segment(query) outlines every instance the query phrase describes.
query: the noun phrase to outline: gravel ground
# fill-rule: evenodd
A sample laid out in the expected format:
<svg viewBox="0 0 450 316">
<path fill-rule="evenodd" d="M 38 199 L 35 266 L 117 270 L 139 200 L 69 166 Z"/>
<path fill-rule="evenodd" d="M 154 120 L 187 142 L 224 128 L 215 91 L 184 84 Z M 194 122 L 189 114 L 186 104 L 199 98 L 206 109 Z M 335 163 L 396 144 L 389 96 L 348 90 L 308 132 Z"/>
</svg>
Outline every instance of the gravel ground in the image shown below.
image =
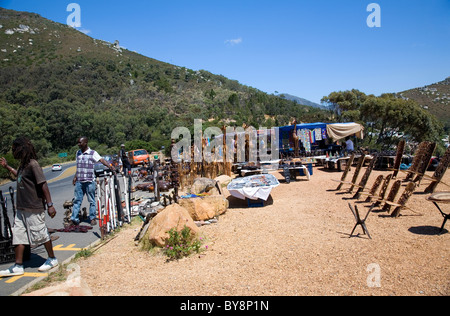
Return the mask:
<svg viewBox="0 0 450 316">
<path fill-rule="evenodd" d="M 91 289 L 94 295 L 105 296 L 123 295 L 128 296 L 246 296 L 367 295 L 406 295 L 410 296 L 433 295 L 450 295 L 450 273 L 449 260 L 450 232 L 438 235 L 443 218 L 433 204 L 425 199 L 428 195 L 422 193 L 430 181 L 424 180 L 407 205 L 415 211 L 403 210 L 401 218 L 393 218 L 377 209 L 368 217 L 367 226 L 373 240 L 363 235 L 360 226 L 355 232 L 360 234 L 349 239 L 355 220 L 348 206 L 348 202 L 358 205 L 364 216 L 370 204 L 351 200 L 352 194 L 334 191 L 338 184 L 330 179 L 340 179 L 342 173 L 326 171 L 316 167 L 310 182 L 303 178 L 290 184 L 280 180 L 281 185 L 273 190 L 267 205 L 262 208 L 247 208 L 245 202 L 229 197 L 230 209 L 220 217 L 218 223 L 201 227 L 201 234 L 206 238 L 208 249 L 201 255 L 197 255 L 174 262 L 166 262 L 165 255 L 140 251 L 133 241 L 140 227 L 135 226 L 122 230 L 116 238 L 101 248 L 94 256 L 80 261 L 81 275 Z M 379 174 L 386 175 L 390 172 L 374 171 L 369 180 L 368 188 Z M 436 191 L 450 191 L 450 187 L 440 184 Z M 443 182 L 450 183 L 450 172 L 447 172 Z M 443 205 L 444 210 L 449 211 L 449 205 Z M 279 179 L 283 179 L 280 174 L 274 173 Z M 401 180 L 406 174 L 400 173 Z"/>
</svg>

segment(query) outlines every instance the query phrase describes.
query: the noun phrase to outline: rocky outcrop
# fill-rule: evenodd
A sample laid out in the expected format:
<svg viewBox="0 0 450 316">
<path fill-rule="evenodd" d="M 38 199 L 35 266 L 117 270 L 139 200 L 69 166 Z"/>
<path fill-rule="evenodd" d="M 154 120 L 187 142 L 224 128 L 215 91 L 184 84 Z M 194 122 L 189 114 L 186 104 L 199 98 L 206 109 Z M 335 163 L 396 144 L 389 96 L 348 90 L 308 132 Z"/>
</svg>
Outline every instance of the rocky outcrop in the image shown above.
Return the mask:
<svg viewBox="0 0 450 316">
<path fill-rule="evenodd" d="M 197 226 L 194 222 L 188 211 L 180 205 L 176 204 L 172 204 L 167 207 L 163 210 L 157 215 L 153 218 L 148 229 L 147 235 L 149 240 L 151 244 L 160 247 L 164 247 L 169 236 L 169 231 L 173 228 L 180 232 L 186 226 L 190 229 L 192 234 L 196 234 L 200 231 Z"/>
<path fill-rule="evenodd" d="M 217 182 L 215 180 L 207 178 L 198 178 L 196 179 L 195 179 L 193 184 L 191 188 L 191 193 L 194 194 L 199 194 L 208 193 L 212 195 L 216 195 L 220 193 L 216 186 Z"/>
<path fill-rule="evenodd" d="M 205 196 L 201 198 L 197 198 L 183 199 L 179 201 L 180 205 L 187 209 L 187 210 L 194 221 L 203 221 L 211 219 L 219 216 L 225 213 L 229 206 L 229 202 L 224 196 L 220 195 L 214 195 L 210 196 Z"/>
</svg>

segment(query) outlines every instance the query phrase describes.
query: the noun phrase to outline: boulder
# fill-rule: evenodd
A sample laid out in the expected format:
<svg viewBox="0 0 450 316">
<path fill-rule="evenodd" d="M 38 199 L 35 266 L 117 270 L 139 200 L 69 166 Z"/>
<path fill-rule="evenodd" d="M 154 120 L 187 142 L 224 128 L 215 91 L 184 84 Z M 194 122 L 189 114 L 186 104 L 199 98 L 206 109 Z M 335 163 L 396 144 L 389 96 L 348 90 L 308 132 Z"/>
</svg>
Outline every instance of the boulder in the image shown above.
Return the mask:
<svg viewBox="0 0 450 316">
<path fill-rule="evenodd" d="M 197 226 L 194 222 L 189 213 L 185 208 L 180 205 L 176 204 L 172 204 L 167 207 L 157 215 L 153 218 L 151 222 L 147 232 L 149 240 L 151 244 L 160 247 L 164 247 L 169 236 L 169 231 L 173 228 L 180 232 L 182 231 L 185 225 L 190 229 L 192 234 L 196 234 L 200 231 Z"/>
<path fill-rule="evenodd" d="M 216 187 L 216 181 L 212 179 L 208 178 L 199 178 L 195 179 L 191 188 L 191 193 L 194 194 L 210 193 L 211 195 L 215 195 L 220 194 L 220 193 Z"/>
<path fill-rule="evenodd" d="M 229 202 L 224 196 L 220 195 L 214 195 L 210 196 L 206 196 L 201 198 L 181 199 L 179 202 L 181 206 L 182 206 L 187 210 L 194 221 L 205 221 L 216 217 L 225 213 L 229 206 Z"/>
<path fill-rule="evenodd" d="M 219 183 L 222 187 L 226 187 L 232 180 L 233 179 L 229 176 L 225 175 L 221 175 L 221 176 L 216 177 L 214 180 L 218 182 L 219 182 Z"/>
</svg>

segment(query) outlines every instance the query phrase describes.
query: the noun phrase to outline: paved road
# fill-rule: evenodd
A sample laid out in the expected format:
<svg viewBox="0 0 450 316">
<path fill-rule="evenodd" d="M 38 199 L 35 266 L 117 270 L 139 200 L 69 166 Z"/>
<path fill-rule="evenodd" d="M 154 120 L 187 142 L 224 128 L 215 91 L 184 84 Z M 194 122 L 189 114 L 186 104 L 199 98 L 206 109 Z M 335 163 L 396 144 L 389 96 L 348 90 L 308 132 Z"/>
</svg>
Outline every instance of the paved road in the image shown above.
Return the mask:
<svg viewBox="0 0 450 316">
<path fill-rule="evenodd" d="M 67 200 L 72 200 L 74 187 L 73 188 L 72 181 L 75 170 L 75 163 L 64 164 L 62 172 L 52 172 L 50 168 L 45 168 L 44 173 L 48 182 L 53 201 L 58 212 L 54 219 L 47 216 L 46 221 L 49 228 L 59 229 L 63 228 L 63 222 L 64 214 L 63 203 Z M 25 267 L 25 276 L 8 278 L 0 278 L 0 296 L 7 296 L 16 292 L 37 278 L 46 275 L 38 272 L 38 268 L 44 263 L 47 258 L 47 254 L 44 247 L 40 246 L 32 250 L 31 260 L 24 263 Z M 85 247 L 100 239 L 100 234 L 98 224 L 94 228 L 87 233 L 54 233 L 53 236 L 60 236 L 53 243 L 55 254 L 60 263 L 68 259 L 80 250 Z M 8 211 L 11 222 L 13 221 L 13 216 L 12 207 L 10 202 L 9 187 L 11 186 L 15 189 L 16 182 L 13 182 L 0 187 L 8 202 Z M 0 264 L 0 270 L 7 269 L 12 263 Z M 88 207 L 87 199 L 85 197 L 82 207 Z"/>
</svg>

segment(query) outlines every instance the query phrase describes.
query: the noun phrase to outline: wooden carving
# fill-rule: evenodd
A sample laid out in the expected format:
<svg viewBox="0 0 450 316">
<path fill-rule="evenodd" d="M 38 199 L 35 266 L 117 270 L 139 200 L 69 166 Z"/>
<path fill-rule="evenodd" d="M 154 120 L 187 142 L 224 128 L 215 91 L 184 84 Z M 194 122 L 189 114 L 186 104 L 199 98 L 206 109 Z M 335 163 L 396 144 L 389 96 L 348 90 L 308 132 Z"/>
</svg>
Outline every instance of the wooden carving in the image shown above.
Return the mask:
<svg viewBox="0 0 450 316">
<path fill-rule="evenodd" d="M 435 190 L 437 186 L 444 176 L 450 164 L 450 147 L 448 147 L 437 168 L 434 173 L 433 178 L 434 179 L 430 185 L 426 188 L 424 192 L 428 194 L 430 193 L 434 193 Z"/>
<path fill-rule="evenodd" d="M 376 154 L 371 161 L 364 174 L 359 184 L 358 189 L 353 198 L 359 199 L 360 195 L 360 193 L 364 190 L 371 173 L 372 173 L 374 167 L 378 158 L 378 157 Z"/>
<path fill-rule="evenodd" d="M 396 178 L 398 174 L 400 166 L 402 161 L 403 155 L 405 148 L 406 142 L 405 140 L 401 140 L 398 145 L 397 148 L 396 158 L 395 159 L 393 168 L 394 168 L 393 178 Z"/>
<path fill-rule="evenodd" d="M 422 142 L 421 144 L 420 142 L 418 149 L 416 150 L 412 164 L 408 171 L 407 170 L 408 173 L 404 181 L 412 181 L 414 175 L 417 171 L 425 153 L 429 142 Z"/>
<path fill-rule="evenodd" d="M 359 161 L 352 179 L 352 184 L 348 191 L 350 193 L 352 193 L 358 177 L 362 167 L 364 163 L 365 157 L 367 157 L 363 154 L 362 154 Z"/>
<path fill-rule="evenodd" d="M 426 149 L 417 169 L 417 174 L 415 180 L 414 178 L 414 182 L 420 182 L 422 179 L 430 163 L 431 158 L 436 148 L 436 143 L 428 143 Z"/>
<path fill-rule="evenodd" d="M 378 189 L 383 181 L 384 178 L 383 175 L 379 175 L 375 181 L 373 185 L 365 202 L 371 202 L 372 198 L 375 194 Z"/>
<path fill-rule="evenodd" d="M 399 191 L 402 182 L 399 180 L 397 180 L 393 185 L 387 199 L 385 200 L 388 202 L 393 202 L 395 199 Z M 382 209 L 382 211 L 385 211 L 389 213 L 391 206 L 390 204 L 386 203 L 385 203 Z"/>
<path fill-rule="evenodd" d="M 351 166 L 353 163 L 355 157 L 355 153 L 354 153 L 351 155 L 343 174 L 341 178 L 341 183 L 339 185 L 336 190 L 341 190 L 342 187 L 345 182 L 347 176 L 351 168 Z"/>
<path fill-rule="evenodd" d="M 413 182 L 412 182 L 408 184 L 404 192 L 398 201 L 398 204 L 391 215 L 393 217 L 399 217 L 401 212 L 402 208 L 404 208 L 407 202 L 413 193 L 416 188 L 416 184 Z"/>
</svg>

